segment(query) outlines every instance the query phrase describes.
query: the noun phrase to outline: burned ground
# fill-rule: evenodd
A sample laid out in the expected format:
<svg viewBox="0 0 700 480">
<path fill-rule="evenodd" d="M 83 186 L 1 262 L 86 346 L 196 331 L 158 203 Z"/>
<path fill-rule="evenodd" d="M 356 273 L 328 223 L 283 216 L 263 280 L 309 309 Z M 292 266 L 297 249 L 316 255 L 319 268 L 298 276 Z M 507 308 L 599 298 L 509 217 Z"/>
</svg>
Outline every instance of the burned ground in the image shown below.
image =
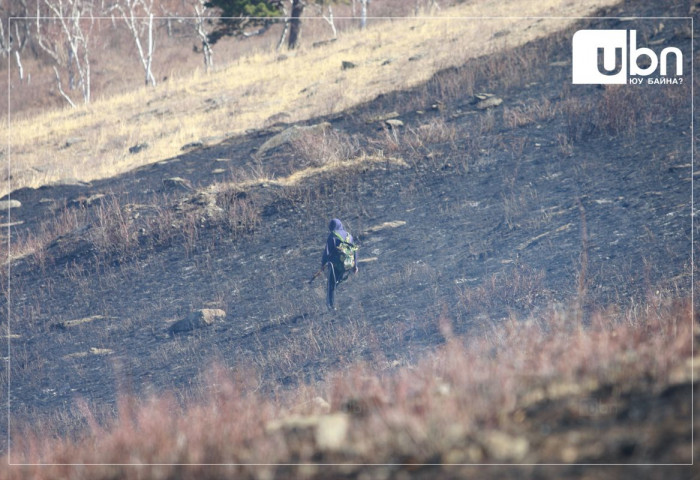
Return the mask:
<svg viewBox="0 0 700 480">
<path fill-rule="evenodd" d="M 453 333 L 468 335 L 513 317 L 524 319 L 554 306 L 564 309 L 581 306 L 584 316 L 596 310 L 633 308 L 656 296 L 688 297 L 691 289 L 691 122 L 690 85 L 599 87 L 570 85 L 570 36 L 574 29 L 493 58 L 480 58 L 460 68 L 441 72 L 424 86 L 380 97 L 352 110 L 308 123 L 330 125 L 261 153 L 261 145 L 290 126 L 282 124 L 227 140 L 108 180 L 21 190 L 10 195 L 23 205 L 11 211 L 15 245 L 37 242 L 42 246 L 15 262 L 2 280 L 10 302 L 11 358 L 11 415 L 14 423 L 62 419 L 66 432 L 80 428 L 83 422 L 72 412 L 79 397 L 107 417 L 111 415 L 119 392 L 175 391 L 182 401 L 192 401 L 205 386 L 203 376 L 211 364 L 255 373 L 254 383 L 270 394 L 306 382 L 312 383 L 356 361 L 369 361 L 381 370 L 412 363 L 445 340 L 440 318 L 449 320 Z M 360 273 L 339 287 L 337 312 L 326 312 L 321 281 L 309 286 L 307 281 L 318 268 L 329 218 L 340 217 L 360 243 Z M 200 308 L 224 309 L 227 319 L 188 333 L 170 336 L 167 326 Z M 649 460 L 688 461 L 681 454 L 638 449 L 627 456 L 621 445 L 616 451 L 585 459 L 612 463 Z M 638 25 L 656 33 L 645 40 L 661 45 L 690 45 L 680 23 L 659 28 L 659 20 Z M 648 419 L 658 397 L 642 401 L 646 413 L 629 421 Z M 500 97 L 502 104 L 481 110 L 479 100 Z M 638 15 L 669 14 L 651 7 L 635 8 Z M 669 405 L 682 401 L 682 392 L 670 392 Z M 339 157 L 328 164 L 329 152 Z"/>
</svg>

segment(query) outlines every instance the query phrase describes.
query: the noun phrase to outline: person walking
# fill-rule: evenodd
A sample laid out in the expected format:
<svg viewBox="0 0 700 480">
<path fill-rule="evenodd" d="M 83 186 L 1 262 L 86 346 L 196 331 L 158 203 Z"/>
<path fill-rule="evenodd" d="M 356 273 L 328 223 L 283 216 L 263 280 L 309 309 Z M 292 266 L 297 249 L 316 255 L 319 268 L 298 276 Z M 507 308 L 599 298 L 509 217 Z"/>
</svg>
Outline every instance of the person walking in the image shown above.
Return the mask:
<svg viewBox="0 0 700 480">
<path fill-rule="evenodd" d="M 327 293 L 326 302 L 329 309 L 335 310 L 334 301 L 335 290 L 339 283 L 346 279 L 351 271 L 354 274 L 358 273 L 357 258 L 357 253 L 358 247 L 354 243 L 352 235 L 343 228 L 342 222 L 338 219 L 332 219 L 329 224 L 329 228 L 330 232 L 328 236 L 322 258 L 322 262 L 321 271 L 328 266 L 327 289 Z"/>
</svg>

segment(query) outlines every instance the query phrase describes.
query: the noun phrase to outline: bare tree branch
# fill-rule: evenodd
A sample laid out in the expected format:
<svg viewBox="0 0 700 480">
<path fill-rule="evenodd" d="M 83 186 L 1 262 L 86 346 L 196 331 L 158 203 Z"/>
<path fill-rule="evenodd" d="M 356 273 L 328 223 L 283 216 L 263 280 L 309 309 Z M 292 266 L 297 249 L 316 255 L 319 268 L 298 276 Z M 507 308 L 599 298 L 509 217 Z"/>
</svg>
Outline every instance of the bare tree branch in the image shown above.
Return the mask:
<svg viewBox="0 0 700 480">
<path fill-rule="evenodd" d="M 62 87 L 60 76 L 58 70 L 56 66 L 54 66 L 53 69 L 55 73 L 58 88 L 59 92 L 70 105 L 71 107 L 76 108 L 76 106 L 69 96 L 66 94 Z"/>
<path fill-rule="evenodd" d="M 85 105 L 90 102 L 90 72 L 89 39 L 94 23 L 94 19 L 91 2 L 78 0 L 42 0 L 44 4 L 52 15 L 47 22 L 41 22 L 48 19 L 42 18 L 38 2 L 37 6 L 36 25 L 38 46 L 54 60 L 57 65 L 65 68 L 70 72 L 74 65 L 77 70 L 80 79 L 78 85 L 81 89 Z M 58 69 L 54 66 L 55 71 L 59 85 L 59 89 L 64 98 L 70 100 L 61 87 Z M 47 38 L 48 31 L 53 25 L 57 25 L 51 33 L 51 38 Z M 73 102 L 69 100 L 70 105 L 75 106 Z M 65 45 L 65 50 L 61 45 Z"/>
<path fill-rule="evenodd" d="M 119 11 L 134 39 L 141 62 L 145 72 L 145 83 L 154 86 L 156 85 L 156 81 L 151 69 L 154 49 L 153 34 L 153 16 L 152 12 L 153 4 L 153 0 L 121 0 L 112 7 L 108 12 L 115 10 Z M 141 36 L 147 28 L 147 51 L 142 47 Z M 136 14 L 140 8 L 146 16 L 139 16 Z"/>
</svg>

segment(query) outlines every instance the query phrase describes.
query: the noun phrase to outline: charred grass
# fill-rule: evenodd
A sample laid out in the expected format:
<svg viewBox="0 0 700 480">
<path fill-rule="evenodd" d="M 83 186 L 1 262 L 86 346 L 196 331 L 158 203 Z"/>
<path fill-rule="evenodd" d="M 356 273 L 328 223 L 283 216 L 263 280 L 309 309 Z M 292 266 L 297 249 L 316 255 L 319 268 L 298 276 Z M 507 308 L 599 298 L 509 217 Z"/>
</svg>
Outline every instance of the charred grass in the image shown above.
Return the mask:
<svg viewBox="0 0 700 480">
<path fill-rule="evenodd" d="M 690 395 L 690 365 L 693 325 L 688 302 L 662 298 L 640 310 L 597 312 L 585 326 L 571 312 L 552 309 L 537 317 L 482 328 L 467 338 L 451 334 L 447 317 L 439 319 L 447 343 L 415 363 L 353 362 L 321 379 L 271 397 L 260 393 L 258 366 L 212 367 L 200 387 L 187 402 L 169 393 L 142 398 L 121 394 L 115 412 L 102 412 L 86 401 L 77 402 L 72 421 L 80 426 L 73 440 L 52 440 L 52 422 L 30 425 L 16 432 L 11 461 L 36 466 L 17 466 L 5 473 L 8 478 L 88 475 L 92 478 L 174 478 L 215 478 L 222 473 L 257 479 L 260 474 L 302 474 L 311 479 L 344 473 L 357 475 L 368 469 L 360 464 L 393 463 L 394 474 L 411 464 L 605 462 L 622 441 L 618 433 L 625 432 L 625 440 L 635 436 L 629 463 L 645 461 L 644 452 L 663 447 L 663 436 L 638 437 L 644 423 L 623 415 L 639 397 L 652 398 L 678 388 Z M 290 366 L 304 361 L 304 350 L 328 349 L 325 355 L 341 355 L 353 333 L 310 326 L 300 351 L 291 345 L 283 351 Z M 616 418 L 609 436 L 542 434 L 542 424 L 566 420 L 585 433 Z M 690 428 L 687 408 L 671 414 L 672 404 L 655 413 L 645 410 L 646 422 L 665 421 L 668 428 Z M 685 448 L 666 452 L 662 458 L 669 462 L 689 461 L 690 443 Z M 306 468 L 282 464 L 315 464 Z M 555 437 L 559 443 L 556 449 L 550 448 Z M 367 336 L 358 330 L 356 340 Z"/>
<path fill-rule="evenodd" d="M 584 157 L 599 142 L 614 150 L 662 127 L 687 98 L 687 89 L 661 89 L 653 99 L 654 108 L 620 88 L 572 91 L 555 65 L 565 37 L 554 37 L 535 45 L 473 61 L 468 68 L 451 68 L 410 92 L 395 92 L 337 118 L 330 131 L 305 135 L 261 158 L 251 158 L 229 167 L 227 180 L 188 182 L 186 190 L 143 199 L 109 192 L 100 198 L 57 207 L 53 217 L 13 239 L 11 255 L 17 259 L 13 291 L 20 293 L 14 317 L 30 335 L 51 334 L 55 318 L 91 320 L 55 337 L 48 354 L 81 378 L 96 382 L 95 371 L 137 381 L 144 389 L 131 392 L 126 379 L 113 399 L 103 383 L 95 395 L 40 414 L 41 408 L 12 401 L 15 418 L 40 420 L 13 422 L 12 463 L 114 464 L 110 466 L 22 466 L 2 473 L 10 478 L 63 476 L 151 478 L 290 475 L 317 477 L 366 473 L 359 464 L 688 462 L 689 366 L 694 333 L 688 294 L 688 264 L 679 266 L 674 222 L 682 208 L 646 215 L 643 227 L 616 225 L 644 207 L 584 183 L 603 181 L 605 162 Z M 342 285 L 349 314 L 329 318 L 323 311 L 323 286 L 301 292 L 299 270 L 319 262 L 312 230 L 324 231 L 328 215 L 346 218 L 374 263 L 363 264 L 361 280 Z M 57 390 L 53 366 L 22 339 L 12 353 L 14 385 L 36 386 L 42 401 L 75 396 Z M 164 342 L 163 326 L 202 305 L 241 313 L 229 324 Z M 501 108 L 475 112 L 473 93 L 489 92 L 506 99 Z M 430 229 L 411 237 L 371 228 L 405 218 L 411 227 Z M 399 108 L 404 127 L 366 121 L 375 114 Z M 635 239 L 620 256 L 613 244 L 610 228 Z M 345 467 L 240 465 L 248 463 L 349 463 Z M 31 270 L 49 272 L 32 299 Z M 414 257 L 383 263 L 408 246 L 422 248 Z M 654 183 L 623 194 L 637 198 L 662 188 Z M 635 167 L 632 172 L 611 170 L 604 175 L 643 177 L 650 171 Z M 668 173 L 677 161 L 656 158 L 653 168 Z M 595 291 L 616 288 L 613 305 Z M 463 242 L 448 242 L 441 234 L 463 233 Z M 113 361 L 103 351 L 121 348 L 122 357 Z M 133 302 L 115 307 L 119 294 Z M 387 469 L 389 475 L 409 467 L 397 465 Z M 601 209 L 615 207 L 625 213 L 601 213 Z M 668 269 L 683 271 L 668 279 Z M 283 259 L 271 268 L 273 255 Z"/>
</svg>

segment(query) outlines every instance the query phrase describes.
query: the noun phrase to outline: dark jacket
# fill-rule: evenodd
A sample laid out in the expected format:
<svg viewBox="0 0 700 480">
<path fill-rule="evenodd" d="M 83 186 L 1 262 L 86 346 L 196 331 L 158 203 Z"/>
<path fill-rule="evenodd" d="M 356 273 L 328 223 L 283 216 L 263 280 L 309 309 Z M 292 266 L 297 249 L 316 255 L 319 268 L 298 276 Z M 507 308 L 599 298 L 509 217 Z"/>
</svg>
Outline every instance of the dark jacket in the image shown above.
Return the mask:
<svg viewBox="0 0 700 480">
<path fill-rule="evenodd" d="M 329 262 L 337 263 L 338 255 L 338 251 L 337 249 L 341 241 L 338 237 L 339 235 L 346 243 L 353 243 L 353 237 L 349 232 L 345 231 L 340 220 L 336 219 L 332 219 L 329 225 L 330 233 L 328 237 L 322 259 L 322 267 L 326 265 Z M 357 262 L 357 255 L 355 251 L 355 265 Z"/>
</svg>

